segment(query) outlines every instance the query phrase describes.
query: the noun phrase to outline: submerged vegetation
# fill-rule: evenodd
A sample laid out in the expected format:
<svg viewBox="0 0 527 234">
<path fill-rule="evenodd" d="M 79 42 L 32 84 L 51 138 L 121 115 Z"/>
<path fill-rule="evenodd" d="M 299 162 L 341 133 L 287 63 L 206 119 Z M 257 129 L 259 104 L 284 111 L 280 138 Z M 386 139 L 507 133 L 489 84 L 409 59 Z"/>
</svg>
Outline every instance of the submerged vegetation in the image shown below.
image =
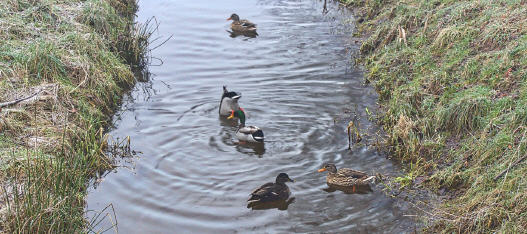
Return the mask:
<svg viewBox="0 0 527 234">
<path fill-rule="evenodd" d="M 527 169 L 526 163 L 527 143 L 527 2 L 520 0 L 463 0 L 459 1 L 443 0 L 413 0 L 403 1 L 349 0 L 344 2 L 355 9 L 360 35 L 366 36 L 361 48 L 361 61 L 368 71 L 366 80 L 373 84 L 380 95 L 380 101 L 383 111 L 380 120 L 384 127 L 392 156 L 413 166 L 410 170 L 411 178 L 421 178 L 422 184 L 437 192 L 444 200 L 429 213 L 428 231 L 455 232 L 502 232 L 523 233 L 527 232 Z"/>
<path fill-rule="evenodd" d="M 2 231 L 22 233 L 49 232 L 84 232 L 90 225 L 85 218 L 84 199 L 89 181 L 96 173 L 113 167 L 104 154 L 107 137 L 102 130 L 110 124 L 111 117 L 122 97 L 136 82 L 134 71 L 140 71 L 146 63 L 145 56 L 150 31 L 133 23 L 137 6 L 136 0 L 2 0 L 0 4 L 0 100 L 4 104 L 0 110 L 0 168 Z M 10 106 L 5 103 L 30 96 L 31 98 Z"/>
</svg>

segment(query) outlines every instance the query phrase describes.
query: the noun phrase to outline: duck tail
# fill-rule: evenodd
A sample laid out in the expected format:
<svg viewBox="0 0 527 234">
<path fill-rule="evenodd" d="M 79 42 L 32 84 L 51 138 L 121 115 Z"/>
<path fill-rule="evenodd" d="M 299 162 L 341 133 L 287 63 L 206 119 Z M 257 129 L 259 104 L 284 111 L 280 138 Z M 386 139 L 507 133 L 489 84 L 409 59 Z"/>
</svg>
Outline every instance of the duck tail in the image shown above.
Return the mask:
<svg viewBox="0 0 527 234">
<path fill-rule="evenodd" d="M 263 142 L 264 140 L 264 136 L 263 131 L 259 129 L 260 130 L 258 130 L 252 134 L 253 139 L 257 141 L 258 142 Z"/>
<path fill-rule="evenodd" d="M 257 138 L 262 139 L 264 138 L 264 134 L 262 130 L 260 129 L 259 129 L 253 133 L 253 137 L 256 139 Z"/>
<path fill-rule="evenodd" d="M 249 199 L 248 201 L 247 208 L 250 208 L 256 205 L 259 201 L 260 200 L 253 200 Z"/>
<path fill-rule="evenodd" d="M 226 86 L 224 84 L 223 88 L 223 92 L 226 93 L 228 92 Z"/>
<path fill-rule="evenodd" d="M 376 177 L 374 176 L 370 176 L 362 181 L 367 182 L 371 182 L 375 183 L 375 181 Z"/>
</svg>

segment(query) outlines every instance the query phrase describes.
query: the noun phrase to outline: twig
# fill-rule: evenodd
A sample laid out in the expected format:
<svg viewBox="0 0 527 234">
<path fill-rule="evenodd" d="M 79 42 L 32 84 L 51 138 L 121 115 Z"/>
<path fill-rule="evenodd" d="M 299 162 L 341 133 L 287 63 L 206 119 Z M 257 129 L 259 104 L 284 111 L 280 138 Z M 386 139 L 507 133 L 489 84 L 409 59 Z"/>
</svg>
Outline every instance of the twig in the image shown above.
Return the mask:
<svg viewBox="0 0 527 234">
<path fill-rule="evenodd" d="M 520 158 L 513 163 L 506 169 L 500 173 L 500 174 L 495 177 L 494 176 L 494 181 L 496 181 L 511 169 L 515 166 L 520 163 L 527 158 L 527 155 L 524 155 L 524 156 Z"/>
<path fill-rule="evenodd" d="M 23 101 L 27 100 L 34 97 L 39 94 L 42 90 L 41 88 L 40 90 L 35 93 L 34 94 L 24 98 L 19 99 L 12 101 L 1 103 L 0 104 L 0 108 L 16 104 Z"/>
<path fill-rule="evenodd" d="M 427 31 L 428 25 L 429 15 L 427 15 L 424 26 L 423 31 L 423 35 L 427 34 L 426 33 L 426 29 Z"/>
<path fill-rule="evenodd" d="M 406 46 L 407 44 L 406 33 L 405 29 L 400 26 L 398 27 L 399 33 L 399 37 L 398 39 L 399 43 L 404 42 Z"/>
</svg>

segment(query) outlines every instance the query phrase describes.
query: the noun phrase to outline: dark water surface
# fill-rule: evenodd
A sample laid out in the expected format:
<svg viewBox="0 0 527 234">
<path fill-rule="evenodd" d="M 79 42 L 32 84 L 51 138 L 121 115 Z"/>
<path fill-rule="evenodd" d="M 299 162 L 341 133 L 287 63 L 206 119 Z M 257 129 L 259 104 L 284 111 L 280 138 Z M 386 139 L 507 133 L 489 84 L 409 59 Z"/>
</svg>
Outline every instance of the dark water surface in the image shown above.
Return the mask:
<svg viewBox="0 0 527 234">
<path fill-rule="evenodd" d="M 113 205 L 120 233 L 233 232 L 376 232 L 399 233 L 413 230 L 412 220 L 404 215 L 413 213 L 404 205 L 385 196 L 379 187 L 373 187 L 373 192 L 365 194 L 346 194 L 340 191 L 326 192 L 325 173 L 316 172 L 324 162 L 334 162 L 339 167 L 348 167 L 373 173 L 396 174 L 399 169 L 375 150 L 364 146 L 348 150 L 346 127 L 350 109 L 360 109 L 362 127 L 375 131 L 375 126 L 366 120 L 365 109 L 376 110 L 376 96 L 372 89 L 363 85 L 362 73 L 350 65 L 350 52 L 359 49 L 349 41 L 353 28 L 351 12 L 328 1 L 329 14 L 322 14 L 323 2 L 312 0 L 238 0 L 216 1 L 161 0 L 151 1 L 142 0 L 140 4 L 139 21 L 143 22 L 154 15 L 160 21 L 159 36 L 166 37 L 173 34 L 173 38 L 152 54 L 164 61 L 163 65 L 149 68 L 154 76 L 152 84 L 140 84 L 123 105 L 123 111 L 115 117 L 115 128 L 110 133 L 115 137 L 131 136 L 131 149 L 143 152 L 133 162 L 134 170 L 120 168 L 106 175 L 98 186 L 89 191 L 87 210 L 101 210 L 109 204 Z M 265 131 L 266 143 L 262 149 L 235 144 L 236 125 L 218 118 L 218 106 L 223 84 L 243 94 L 239 104 L 249 113 L 247 123 L 261 127 Z M 250 192 L 261 184 L 273 181 L 279 172 L 286 172 L 297 181 L 289 186 L 296 200 L 285 210 L 274 209 L 253 211 L 246 208 L 246 201 Z M 258 24 L 259 38 L 231 37 L 227 31 L 229 23 L 225 20 L 233 12 Z M 97 227 L 103 229 L 112 225 L 108 218 Z"/>
</svg>

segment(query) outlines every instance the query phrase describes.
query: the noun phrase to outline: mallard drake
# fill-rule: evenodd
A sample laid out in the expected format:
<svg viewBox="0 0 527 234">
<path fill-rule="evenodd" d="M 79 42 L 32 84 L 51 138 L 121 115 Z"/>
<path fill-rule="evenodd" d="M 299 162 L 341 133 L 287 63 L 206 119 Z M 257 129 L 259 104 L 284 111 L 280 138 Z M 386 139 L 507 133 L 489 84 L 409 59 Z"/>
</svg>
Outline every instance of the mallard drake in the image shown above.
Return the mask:
<svg viewBox="0 0 527 234">
<path fill-rule="evenodd" d="M 290 194 L 290 191 L 288 187 L 285 183 L 288 182 L 294 182 L 294 180 L 290 179 L 286 173 L 280 173 L 276 178 L 275 183 L 270 182 L 265 184 L 254 190 L 251 194 L 250 198 L 248 199 L 248 203 L 247 207 L 249 208 L 254 206 L 262 202 L 270 202 L 283 201 L 289 198 Z"/>
<path fill-rule="evenodd" d="M 256 30 L 256 24 L 253 23 L 245 19 L 241 20 L 237 14 L 233 13 L 227 20 L 233 20 L 233 22 L 231 24 L 231 29 L 233 32 L 242 33 L 253 33 L 257 35 Z"/>
<path fill-rule="evenodd" d="M 255 126 L 245 126 L 245 115 L 244 111 L 240 109 L 235 111 L 233 109 L 230 116 L 228 116 L 228 119 L 231 119 L 235 117 L 239 118 L 240 122 L 239 128 L 238 129 L 236 133 L 236 136 L 239 140 L 244 142 L 263 143 L 264 139 L 264 135 L 263 131 L 259 128 Z"/>
<path fill-rule="evenodd" d="M 329 171 L 326 180 L 328 185 L 333 185 L 343 187 L 352 187 L 353 192 L 355 192 L 357 186 L 362 186 L 369 185 L 371 180 L 375 179 L 375 176 L 369 176 L 366 173 L 347 168 L 342 168 L 338 170 L 334 164 L 328 163 L 323 167 L 317 171 L 320 172 Z"/>
<path fill-rule="evenodd" d="M 241 97 L 241 93 L 239 93 L 232 91 L 229 92 L 226 87 L 227 86 L 223 86 L 223 93 L 220 101 L 219 114 L 219 115 L 223 116 L 227 116 L 232 113 L 230 112 L 233 110 L 238 110 L 242 109 L 239 106 L 238 101 Z"/>
</svg>

